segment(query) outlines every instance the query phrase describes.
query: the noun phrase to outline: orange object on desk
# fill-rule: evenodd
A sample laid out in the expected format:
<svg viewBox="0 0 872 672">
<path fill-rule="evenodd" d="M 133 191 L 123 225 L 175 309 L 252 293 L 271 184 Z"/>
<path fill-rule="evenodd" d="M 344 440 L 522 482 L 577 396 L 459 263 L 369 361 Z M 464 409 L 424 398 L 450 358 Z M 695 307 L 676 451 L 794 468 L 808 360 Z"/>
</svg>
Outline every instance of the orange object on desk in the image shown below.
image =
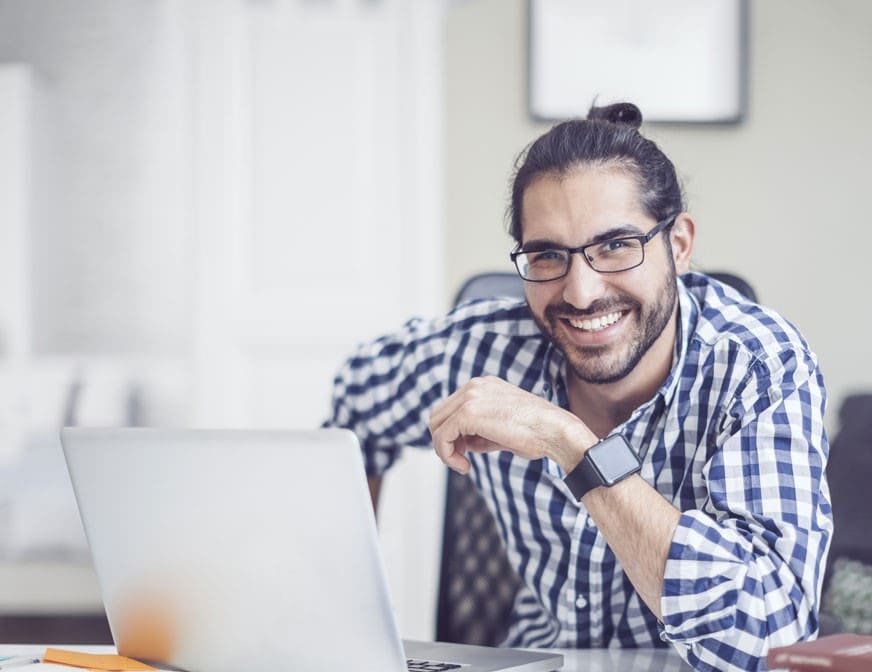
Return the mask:
<svg viewBox="0 0 872 672">
<path fill-rule="evenodd" d="M 114 654 L 92 654 L 51 648 L 47 648 L 43 659 L 44 663 L 52 663 L 94 670 L 119 672 L 126 671 L 157 670 L 156 669 L 137 660 Z"/>
</svg>

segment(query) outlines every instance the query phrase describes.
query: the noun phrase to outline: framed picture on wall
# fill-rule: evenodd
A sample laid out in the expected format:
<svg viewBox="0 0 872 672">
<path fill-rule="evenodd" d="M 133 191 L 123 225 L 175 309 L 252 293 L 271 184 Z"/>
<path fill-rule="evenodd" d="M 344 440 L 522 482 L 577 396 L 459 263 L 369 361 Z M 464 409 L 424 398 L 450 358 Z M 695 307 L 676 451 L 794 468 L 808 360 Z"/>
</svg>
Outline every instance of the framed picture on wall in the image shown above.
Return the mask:
<svg viewBox="0 0 872 672">
<path fill-rule="evenodd" d="M 530 113 L 536 120 L 555 120 L 583 116 L 595 100 L 597 106 L 626 100 L 639 106 L 646 121 L 729 123 L 741 121 L 745 110 L 747 9 L 745 0 L 579 0 L 528 0 L 529 14 L 528 87 Z"/>
</svg>

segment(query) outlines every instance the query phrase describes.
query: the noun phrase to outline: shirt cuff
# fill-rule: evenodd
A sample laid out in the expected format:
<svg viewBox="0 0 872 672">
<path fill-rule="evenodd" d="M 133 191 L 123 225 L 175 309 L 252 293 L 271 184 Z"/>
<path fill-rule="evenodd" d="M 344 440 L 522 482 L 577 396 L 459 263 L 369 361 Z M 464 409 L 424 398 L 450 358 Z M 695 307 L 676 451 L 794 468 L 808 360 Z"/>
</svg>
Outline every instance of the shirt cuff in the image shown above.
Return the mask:
<svg viewBox="0 0 872 672">
<path fill-rule="evenodd" d="M 736 611 L 739 600 L 739 589 L 744 585 L 751 557 L 751 551 L 737 540 L 730 540 L 717 523 L 701 511 L 693 510 L 682 514 L 671 543 L 665 571 L 661 609 L 664 638 L 669 641 L 692 642 L 733 628 L 736 623 Z"/>
</svg>

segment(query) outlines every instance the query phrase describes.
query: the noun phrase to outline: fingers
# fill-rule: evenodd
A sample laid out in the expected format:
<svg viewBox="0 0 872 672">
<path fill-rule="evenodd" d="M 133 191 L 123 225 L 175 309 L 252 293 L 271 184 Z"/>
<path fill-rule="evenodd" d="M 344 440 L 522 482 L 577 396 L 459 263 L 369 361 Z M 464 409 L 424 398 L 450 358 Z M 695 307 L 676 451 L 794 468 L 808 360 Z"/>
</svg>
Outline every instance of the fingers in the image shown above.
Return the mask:
<svg viewBox="0 0 872 672">
<path fill-rule="evenodd" d="M 467 448 L 472 442 L 470 437 L 465 436 L 449 425 L 447 418 L 436 430 L 431 427 L 434 449 L 438 457 L 450 468 L 460 473 L 465 474 L 469 472 L 471 465 L 468 459 L 465 455 Z"/>
<path fill-rule="evenodd" d="M 459 445 L 464 453 L 471 452 L 492 452 L 498 450 L 502 450 L 503 446 L 494 442 L 479 436 L 460 436 L 454 444 Z"/>
<path fill-rule="evenodd" d="M 454 442 L 450 444 L 452 452 L 445 457 L 444 461 L 446 465 L 462 474 L 467 474 L 472 466 L 466 454 L 472 452 L 477 452 L 482 453 L 503 450 L 503 446 L 478 436 L 459 436 Z"/>
<path fill-rule="evenodd" d="M 431 414 L 430 427 L 435 452 L 446 465 L 462 473 L 467 473 L 471 465 L 465 455 L 469 452 L 484 452 L 505 449 L 504 440 L 510 430 L 504 416 L 513 406 L 513 400 L 520 395 L 529 395 L 513 385 L 494 377 L 486 377 L 472 380 L 437 405 Z"/>
<path fill-rule="evenodd" d="M 495 376 L 472 379 L 436 406 L 431 413 L 430 426 L 435 452 L 446 465 L 462 473 L 467 473 L 470 468 L 468 453 L 507 450 L 522 458 L 532 460 L 548 457 L 555 460 L 565 469 L 578 463 L 586 450 L 599 439 L 577 415 Z"/>
<path fill-rule="evenodd" d="M 469 473 L 471 469 L 471 463 L 467 457 L 461 452 L 456 450 L 447 456 L 442 458 L 445 465 L 458 473 L 465 475 Z"/>
<path fill-rule="evenodd" d="M 431 432 L 440 426 L 450 417 L 457 412 L 466 401 L 474 399 L 483 394 L 487 394 L 487 390 L 494 385 L 493 381 L 505 382 L 488 376 L 487 378 L 473 378 L 436 406 L 431 413 L 430 420 Z"/>
</svg>

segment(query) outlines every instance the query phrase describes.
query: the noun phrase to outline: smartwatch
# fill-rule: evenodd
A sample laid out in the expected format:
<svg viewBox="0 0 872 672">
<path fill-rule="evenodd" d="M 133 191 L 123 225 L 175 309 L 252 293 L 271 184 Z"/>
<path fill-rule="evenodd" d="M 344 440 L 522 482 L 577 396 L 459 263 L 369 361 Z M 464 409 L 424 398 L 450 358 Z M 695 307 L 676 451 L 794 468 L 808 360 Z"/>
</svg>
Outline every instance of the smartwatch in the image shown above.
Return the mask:
<svg viewBox="0 0 872 672">
<path fill-rule="evenodd" d="M 614 434 L 602 440 L 588 449 L 580 463 L 565 477 L 564 481 L 576 499 L 580 501 L 584 495 L 593 489 L 601 486 L 610 487 L 631 475 L 640 471 L 641 465 L 639 458 L 622 434 Z"/>
</svg>

